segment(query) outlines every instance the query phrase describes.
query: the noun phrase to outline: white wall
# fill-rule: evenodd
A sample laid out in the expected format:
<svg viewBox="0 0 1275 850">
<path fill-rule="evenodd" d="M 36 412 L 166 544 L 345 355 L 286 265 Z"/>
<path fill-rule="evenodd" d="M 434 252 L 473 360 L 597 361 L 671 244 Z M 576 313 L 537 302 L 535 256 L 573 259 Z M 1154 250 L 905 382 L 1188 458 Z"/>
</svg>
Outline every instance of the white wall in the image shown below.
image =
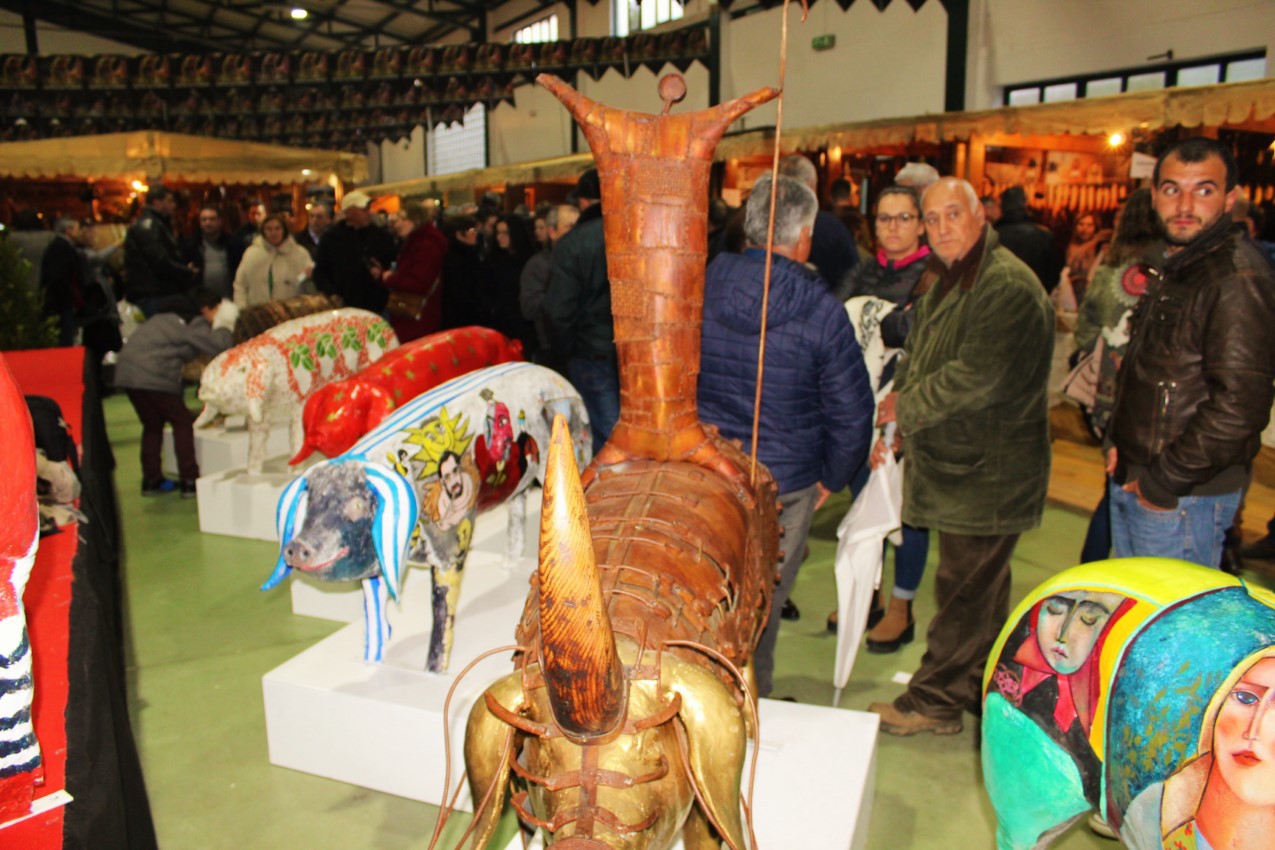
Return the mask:
<svg viewBox="0 0 1275 850">
<path fill-rule="evenodd" d="M 426 133 L 424 127 L 418 126 L 413 129 L 410 138 L 397 141 L 385 140 L 379 144 L 378 157 L 373 157 L 369 151 L 369 164 L 374 160 L 379 164 L 379 182 L 392 182 L 420 177 L 424 174 L 426 158 Z"/>
<path fill-rule="evenodd" d="M 975 0 L 972 4 L 967 99 L 967 109 L 999 107 L 1002 87 L 1010 84 L 1147 65 L 1147 58 L 1172 48 L 1176 60 L 1266 48 L 1268 76 L 1275 70 L 1275 1 L 1261 0 L 1069 0 Z"/>
<path fill-rule="evenodd" d="M 91 35 L 64 30 L 43 22 L 37 22 L 37 41 L 40 54 L 112 54 L 137 55 L 148 52 L 135 47 L 118 43 Z M 0 53 L 26 54 L 27 50 L 22 15 L 0 10 Z"/>
<path fill-rule="evenodd" d="M 792 128 L 943 111 L 944 73 L 947 18 L 940 2 L 930 0 L 916 13 L 904 0 L 896 0 L 883 12 L 870 2 L 857 2 L 844 13 L 835 3 L 825 0 L 814 7 L 805 23 L 800 23 L 800 7 L 795 2 L 789 12 L 787 78 L 784 107 L 784 127 Z M 723 101 L 778 82 L 781 9 L 777 8 L 723 24 Z M 756 109 L 744 119 L 747 128 L 775 124 L 776 107 L 773 103 Z M 811 48 L 811 38 L 825 34 L 836 35 L 836 46 L 820 53 Z"/>
<path fill-rule="evenodd" d="M 549 93 L 538 86 L 524 85 L 515 89 L 515 105 L 504 103 L 487 113 L 489 140 L 489 165 L 496 166 L 542 159 L 563 155 L 571 152 L 571 135 L 574 125 L 564 107 Z"/>
</svg>

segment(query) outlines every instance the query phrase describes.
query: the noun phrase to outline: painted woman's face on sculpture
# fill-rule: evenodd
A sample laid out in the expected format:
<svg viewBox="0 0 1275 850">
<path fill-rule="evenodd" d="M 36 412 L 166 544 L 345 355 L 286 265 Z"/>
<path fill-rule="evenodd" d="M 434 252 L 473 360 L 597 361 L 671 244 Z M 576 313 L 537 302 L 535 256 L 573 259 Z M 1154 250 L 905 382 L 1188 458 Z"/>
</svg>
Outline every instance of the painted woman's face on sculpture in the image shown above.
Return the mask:
<svg viewBox="0 0 1275 850">
<path fill-rule="evenodd" d="M 1087 659 L 1111 616 L 1124 598 L 1120 594 L 1083 591 L 1072 591 L 1047 598 L 1040 608 L 1037 624 L 1037 639 L 1042 654 L 1057 673 L 1067 675 L 1075 673 Z"/>
<path fill-rule="evenodd" d="M 1248 806 L 1275 807 L 1275 658 L 1269 657 L 1257 662 L 1245 673 L 1228 694 L 1217 716 L 1212 747 L 1214 767 L 1236 798 Z"/>
</svg>

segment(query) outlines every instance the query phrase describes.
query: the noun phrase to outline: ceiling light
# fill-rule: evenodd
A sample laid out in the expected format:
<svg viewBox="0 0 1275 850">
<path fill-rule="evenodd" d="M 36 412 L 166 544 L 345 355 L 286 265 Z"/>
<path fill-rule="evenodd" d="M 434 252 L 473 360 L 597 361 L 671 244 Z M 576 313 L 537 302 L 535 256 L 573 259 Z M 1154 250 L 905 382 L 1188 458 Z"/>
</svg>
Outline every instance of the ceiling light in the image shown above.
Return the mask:
<svg viewBox="0 0 1275 850">
<path fill-rule="evenodd" d="M 312 175 L 312 169 L 306 168 L 301 171 L 302 175 L 307 177 Z"/>
<path fill-rule="evenodd" d="M 299 7 L 294 7 L 290 9 L 290 17 L 294 20 L 303 20 L 307 18 L 309 13 L 306 9 Z"/>
</svg>

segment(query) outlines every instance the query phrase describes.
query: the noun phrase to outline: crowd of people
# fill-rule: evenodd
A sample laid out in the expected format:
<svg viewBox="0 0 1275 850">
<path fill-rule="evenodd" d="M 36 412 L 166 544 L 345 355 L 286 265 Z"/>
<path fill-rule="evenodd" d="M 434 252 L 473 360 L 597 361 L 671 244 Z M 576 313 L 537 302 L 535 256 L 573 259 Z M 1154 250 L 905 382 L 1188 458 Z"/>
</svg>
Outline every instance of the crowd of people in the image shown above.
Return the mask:
<svg viewBox="0 0 1275 850">
<path fill-rule="evenodd" d="M 912 162 L 878 192 L 867 217 L 851 207 L 845 180 L 822 210 L 815 167 L 804 155 L 783 158 L 776 177 L 772 271 L 757 451 L 778 482 L 785 535 L 773 611 L 755 658 L 760 694 L 772 692 L 778 619 L 801 615 L 787 599 L 800 567 L 812 516 L 831 492 L 860 489 L 889 453 L 904 457 L 902 533 L 891 590 L 871 607 L 866 647 L 892 653 L 917 636 L 913 605 L 933 538 L 937 538 L 937 613 L 926 629 L 927 652 L 902 696 L 873 706 L 887 734 L 953 733 L 979 704 L 982 665 L 1009 612 L 1009 563 L 1019 536 L 1041 521 L 1050 467 L 1049 381 L 1059 310 L 1077 313 L 1075 369 L 1067 384 L 1106 450 L 1109 484 L 1093 517 L 1080 560 L 1159 554 L 1219 568 L 1275 393 L 1275 283 L 1270 246 L 1253 238 L 1260 214 L 1241 202 L 1231 150 L 1207 138 L 1175 142 L 1159 159 L 1150 188 L 1132 192 L 1112 223 L 1096 212 L 1080 214 L 1067 235 L 1036 223 L 1021 186 L 982 199 L 968 182 Z M 176 196 L 157 186 L 124 241 L 127 297 L 146 315 L 177 314 L 124 348 L 121 377 L 144 423 L 172 412 L 173 387 L 154 377 L 129 385 L 130 353 L 164 344 L 210 353 L 229 344 L 218 299 L 242 308 L 314 290 L 386 316 L 404 341 L 446 328 L 483 324 L 521 341 L 530 359 L 564 372 L 584 397 L 598 450 L 619 418 L 619 385 L 598 174 L 582 174 L 567 202 L 507 214 L 496 196 L 451 210 L 412 202 L 382 222 L 367 193 L 350 191 L 335 208 L 316 202 L 295 234 L 287 215 L 252 206 L 253 226 L 231 234 L 217 205 L 199 207 L 196 230 L 183 242 L 173 232 Z M 701 417 L 731 439 L 751 440 L 771 183 L 766 177 L 734 216 L 718 199 L 710 210 L 699 398 Z M 68 342 L 101 256 L 76 253 L 77 223 L 60 221 L 40 273 L 48 315 L 58 317 Z M 144 489 L 163 491 L 151 463 Z"/>
</svg>

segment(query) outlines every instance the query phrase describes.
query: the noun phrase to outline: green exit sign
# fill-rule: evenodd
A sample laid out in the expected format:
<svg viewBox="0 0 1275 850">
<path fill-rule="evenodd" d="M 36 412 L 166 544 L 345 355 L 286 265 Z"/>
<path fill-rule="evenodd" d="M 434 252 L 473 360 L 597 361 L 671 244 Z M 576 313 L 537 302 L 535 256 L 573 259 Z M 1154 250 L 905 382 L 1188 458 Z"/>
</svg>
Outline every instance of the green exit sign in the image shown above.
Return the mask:
<svg viewBox="0 0 1275 850">
<path fill-rule="evenodd" d="M 812 38 L 812 48 L 816 51 L 821 51 L 830 49 L 835 46 L 836 38 L 835 34 L 823 34 Z"/>
</svg>

